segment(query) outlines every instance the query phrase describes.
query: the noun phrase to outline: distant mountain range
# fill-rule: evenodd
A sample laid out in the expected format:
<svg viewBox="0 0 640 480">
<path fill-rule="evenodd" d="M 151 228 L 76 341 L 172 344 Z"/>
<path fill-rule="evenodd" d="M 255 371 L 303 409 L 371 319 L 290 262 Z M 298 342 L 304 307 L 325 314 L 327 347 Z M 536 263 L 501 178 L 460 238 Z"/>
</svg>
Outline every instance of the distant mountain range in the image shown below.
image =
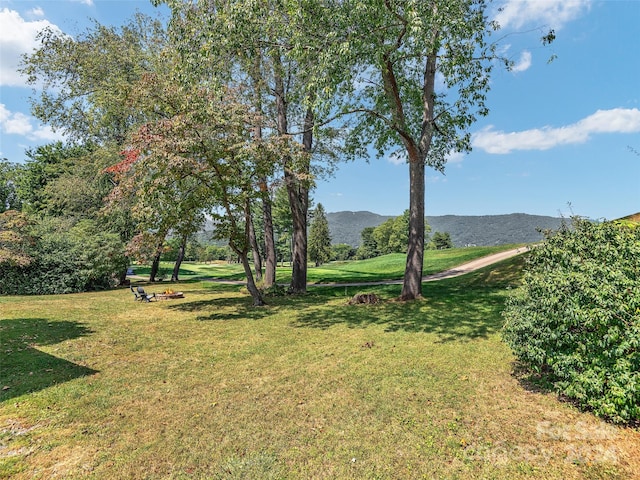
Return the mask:
<svg viewBox="0 0 640 480">
<path fill-rule="evenodd" d="M 485 246 L 516 243 L 530 243 L 539 241 L 543 238 L 539 230 L 558 229 L 563 222 L 562 218 L 515 213 L 503 215 L 469 216 L 446 215 L 442 216 L 427 216 L 427 221 L 431 227 L 431 232 L 449 232 L 454 246 L 459 247 L 470 245 Z M 380 215 L 366 211 L 353 212 L 349 211 L 327 213 L 327 218 L 333 244 L 345 243 L 357 247 L 361 241 L 360 233 L 364 228 L 377 226 L 389 219 L 394 217 Z"/>
</svg>

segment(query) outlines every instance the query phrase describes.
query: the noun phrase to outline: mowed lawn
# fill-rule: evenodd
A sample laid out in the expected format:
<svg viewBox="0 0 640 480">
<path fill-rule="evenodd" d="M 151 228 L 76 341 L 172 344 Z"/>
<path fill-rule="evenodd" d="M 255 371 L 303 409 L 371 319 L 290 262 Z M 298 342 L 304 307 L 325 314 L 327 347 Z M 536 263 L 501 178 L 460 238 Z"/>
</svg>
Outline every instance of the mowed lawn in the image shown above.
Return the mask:
<svg viewBox="0 0 640 480">
<path fill-rule="evenodd" d="M 360 261 L 335 261 L 316 267 L 310 263 L 308 267 L 308 284 L 320 283 L 361 282 L 369 282 L 402 279 L 404 272 L 406 255 L 402 254 L 388 254 L 382 256 Z M 423 275 L 436 273 L 485 256 L 523 246 L 513 245 L 486 246 L 425 251 Z M 238 280 L 245 281 L 246 277 L 241 264 L 220 261 L 209 263 L 203 263 L 183 262 L 179 274 L 181 281 L 198 281 L 203 279 Z M 277 282 L 287 284 L 291 279 L 291 264 L 278 264 L 277 273 Z M 166 280 L 170 278 L 174 263 L 162 262 L 160 271 Z M 133 266 L 136 277 L 148 277 L 150 270 L 149 266 Z"/>
<path fill-rule="evenodd" d="M 518 257 L 479 272 L 424 285 L 425 300 L 405 304 L 396 301 L 400 286 L 336 288 L 315 287 L 306 297 L 268 297 L 269 306 L 255 309 L 241 287 L 194 281 L 171 286 L 186 293 L 184 299 L 143 304 L 135 302 L 129 290 L 43 297 L 0 297 L 1 358 L 0 385 L 0 477 L 16 479 L 48 478 L 149 479 L 367 479 L 460 478 L 631 479 L 640 477 L 640 435 L 637 430 L 609 425 L 513 375 L 513 356 L 500 338 L 501 312 L 508 290 L 518 282 L 522 258 Z M 349 306 L 346 301 L 357 291 L 377 293 L 384 301 L 376 305 Z M 162 291 L 163 285 L 146 286 L 149 291 Z"/>
</svg>

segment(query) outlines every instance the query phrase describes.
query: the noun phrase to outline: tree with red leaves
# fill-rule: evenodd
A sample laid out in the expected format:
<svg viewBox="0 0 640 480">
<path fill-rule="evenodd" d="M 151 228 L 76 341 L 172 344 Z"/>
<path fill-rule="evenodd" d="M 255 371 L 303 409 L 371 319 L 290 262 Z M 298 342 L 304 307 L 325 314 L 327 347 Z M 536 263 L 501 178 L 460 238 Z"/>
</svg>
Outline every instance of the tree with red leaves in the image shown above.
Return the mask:
<svg viewBox="0 0 640 480">
<path fill-rule="evenodd" d="M 145 123 L 131 135 L 128 149 L 123 152 L 123 160 L 109 169 L 119 181 L 111 197 L 115 199 L 135 192 L 134 216 L 160 237 L 167 228 L 177 228 L 182 223 L 197 222 L 199 212 L 205 211 L 214 220 L 216 237 L 227 239 L 231 248 L 240 259 L 247 277 L 247 286 L 255 305 L 263 305 L 264 301 L 256 285 L 248 257 L 251 247 L 249 240 L 252 201 L 260 197 L 259 181 L 272 173 L 275 166 L 272 159 L 276 153 L 286 152 L 293 157 L 303 155 L 302 149 L 287 138 L 275 137 L 268 141 L 254 136 L 255 114 L 244 101 L 242 89 L 215 85 L 200 86 L 182 85 L 167 78 L 147 76 L 147 86 L 139 85 L 144 99 L 153 92 L 154 103 L 161 99 L 165 111 L 171 113 L 156 121 Z"/>
</svg>

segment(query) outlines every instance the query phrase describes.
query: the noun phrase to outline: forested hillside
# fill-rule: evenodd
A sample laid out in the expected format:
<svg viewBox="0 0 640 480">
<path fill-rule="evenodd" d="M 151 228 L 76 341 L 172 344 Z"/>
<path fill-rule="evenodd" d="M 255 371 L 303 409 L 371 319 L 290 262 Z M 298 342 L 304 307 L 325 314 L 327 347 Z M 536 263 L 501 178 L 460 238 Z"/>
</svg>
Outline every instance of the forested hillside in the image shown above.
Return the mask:
<svg viewBox="0 0 640 480">
<path fill-rule="evenodd" d="M 527 243 L 539 241 L 543 238 L 538 229 L 556 229 L 563 223 L 561 218 L 516 213 L 503 215 L 469 216 L 446 215 L 442 216 L 427 216 L 427 220 L 430 226 L 432 234 L 437 231 L 450 233 L 454 246 L 460 247 L 471 244 L 481 246 L 514 243 Z M 344 243 L 354 246 L 360 245 L 360 233 L 364 227 L 377 226 L 392 217 L 380 215 L 366 211 L 353 212 L 349 211 L 327 213 L 328 221 L 333 244 Z"/>
</svg>

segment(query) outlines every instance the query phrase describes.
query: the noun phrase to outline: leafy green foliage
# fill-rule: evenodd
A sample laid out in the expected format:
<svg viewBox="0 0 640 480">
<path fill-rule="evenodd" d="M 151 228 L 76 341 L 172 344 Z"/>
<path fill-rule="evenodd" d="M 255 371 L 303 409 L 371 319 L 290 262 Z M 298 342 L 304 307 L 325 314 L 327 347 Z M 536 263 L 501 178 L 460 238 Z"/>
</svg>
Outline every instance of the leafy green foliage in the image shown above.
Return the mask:
<svg viewBox="0 0 640 480">
<path fill-rule="evenodd" d="M 166 40 L 161 24 L 139 13 L 126 25 L 118 29 L 97 24 L 72 37 L 49 28 L 42 30 L 38 38 L 40 46 L 24 60 L 21 71 L 27 78 L 29 84 L 42 86 L 40 93 L 32 98 L 32 113 L 40 120 L 66 133 L 71 140 L 101 144 L 112 141 L 121 146 L 130 128 L 155 115 L 132 104 L 132 95 L 136 83 L 154 62 L 162 58 L 159 53 Z"/>
<path fill-rule="evenodd" d="M 23 238 L 28 235 L 31 240 L 30 245 L 20 254 L 29 256 L 30 262 L 10 262 L 0 263 L 0 275 L 3 279 L 0 288 L 0 294 L 52 294 L 78 292 L 112 287 L 117 274 L 127 266 L 127 262 L 120 239 L 117 234 L 102 231 L 93 220 L 83 220 L 73 225 L 67 220 L 47 218 L 38 221 L 28 228 L 26 224 L 22 225 L 19 233 Z"/>
<path fill-rule="evenodd" d="M 115 273 L 120 272 L 123 278 L 127 264 L 122 246 L 126 230 L 118 215 L 102 215 L 103 199 L 112 186 L 102 168 L 112 159 L 107 149 L 99 149 L 91 145 L 79 145 L 56 142 L 27 152 L 29 159 L 26 164 L 8 171 L 14 198 L 9 198 L 10 203 L 23 208 L 23 212 L 7 211 L 0 217 L 0 260 L 4 280 L 0 292 L 27 294 L 76 292 L 112 286 Z"/>
<path fill-rule="evenodd" d="M 361 239 L 362 239 L 360 247 L 358 248 L 356 258 L 361 259 L 373 258 L 379 254 L 376 241 L 373 235 L 375 227 L 365 227 L 361 232 Z"/>
<path fill-rule="evenodd" d="M 331 247 L 331 260 L 338 261 L 344 261 L 351 260 L 355 257 L 356 253 L 356 249 L 350 245 L 345 243 L 338 244 L 333 244 Z"/>
<path fill-rule="evenodd" d="M 639 421 L 640 414 L 640 227 L 613 223 L 594 224 L 582 219 L 574 219 L 573 228 L 566 227 L 555 233 L 548 233 L 546 242 L 532 251 L 521 288 L 510 298 L 505 313 L 506 322 L 504 336 L 523 365 L 551 381 L 557 391 L 599 415 L 618 423 Z"/>
<path fill-rule="evenodd" d="M 391 245 L 390 239 L 393 233 L 394 227 L 395 219 L 389 219 L 380 225 L 374 228 L 373 233 L 373 238 L 375 242 L 377 250 L 382 254 L 395 253 Z"/>
<path fill-rule="evenodd" d="M 28 232 L 29 219 L 23 213 L 13 210 L 9 210 L 0 214 L 0 269 L 3 266 L 9 267 L 24 266 L 28 265 L 32 260 L 29 254 L 29 245 L 32 240 Z"/>
<path fill-rule="evenodd" d="M 17 164 L 10 163 L 5 159 L 0 159 L 0 213 L 12 209 L 18 209 L 20 206 L 20 201 L 17 195 L 15 182 L 17 174 L 20 168 Z"/>
<path fill-rule="evenodd" d="M 323 206 L 319 203 L 312 214 L 313 218 L 310 228 L 308 250 L 310 259 L 315 262 L 316 267 L 327 262 L 331 256 L 331 239 L 326 215 Z"/>
<path fill-rule="evenodd" d="M 81 157 L 88 155 L 92 151 L 91 147 L 86 147 L 56 142 L 28 150 L 26 154 L 29 158 L 24 166 L 16 174 L 16 192 L 22 203 L 23 209 L 31 213 L 49 212 L 51 210 L 60 210 L 52 205 L 56 196 L 55 189 L 52 190 L 52 185 L 62 177 L 79 178 L 78 171 L 74 171 L 74 164 Z M 69 191 L 63 187 L 56 190 L 61 192 L 59 196 L 70 198 Z"/>
<path fill-rule="evenodd" d="M 11 182 L 17 198 L 9 199 L 14 208 L 21 208 L 25 213 L 41 216 L 61 217 L 75 220 L 88 219 L 99 219 L 103 227 L 125 235 L 127 228 L 117 217 L 116 212 L 102 212 L 103 200 L 113 187 L 110 176 L 104 173 L 104 167 L 113 162 L 113 152 L 106 148 L 99 149 L 93 145 L 79 145 L 59 142 L 55 142 L 27 151 L 28 161 L 23 165 L 14 167 Z"/>
<path fill-rule="evenodd" d="M 452 248 L 453 246 L 452 240 L 449 232 L 442 232 L 436 231 L 433 236 L 430 243 L 429 247 L 439 250 L 443 249 Z"/>
<path fill-rule="evenodd" d="M 390 218 L 378 226 L 365 228 L 361 231 L 362 242 L 357 255 L 359 259 L 364 259 L 391 253 L 406 253 L 409 233 L 409 210 L 405 210 L 403 214 L 399 216 Z M 424 223 L 425 227 L 425 234 L 430 231 L 430 227 L 425 219 Z"/>
</svg>

